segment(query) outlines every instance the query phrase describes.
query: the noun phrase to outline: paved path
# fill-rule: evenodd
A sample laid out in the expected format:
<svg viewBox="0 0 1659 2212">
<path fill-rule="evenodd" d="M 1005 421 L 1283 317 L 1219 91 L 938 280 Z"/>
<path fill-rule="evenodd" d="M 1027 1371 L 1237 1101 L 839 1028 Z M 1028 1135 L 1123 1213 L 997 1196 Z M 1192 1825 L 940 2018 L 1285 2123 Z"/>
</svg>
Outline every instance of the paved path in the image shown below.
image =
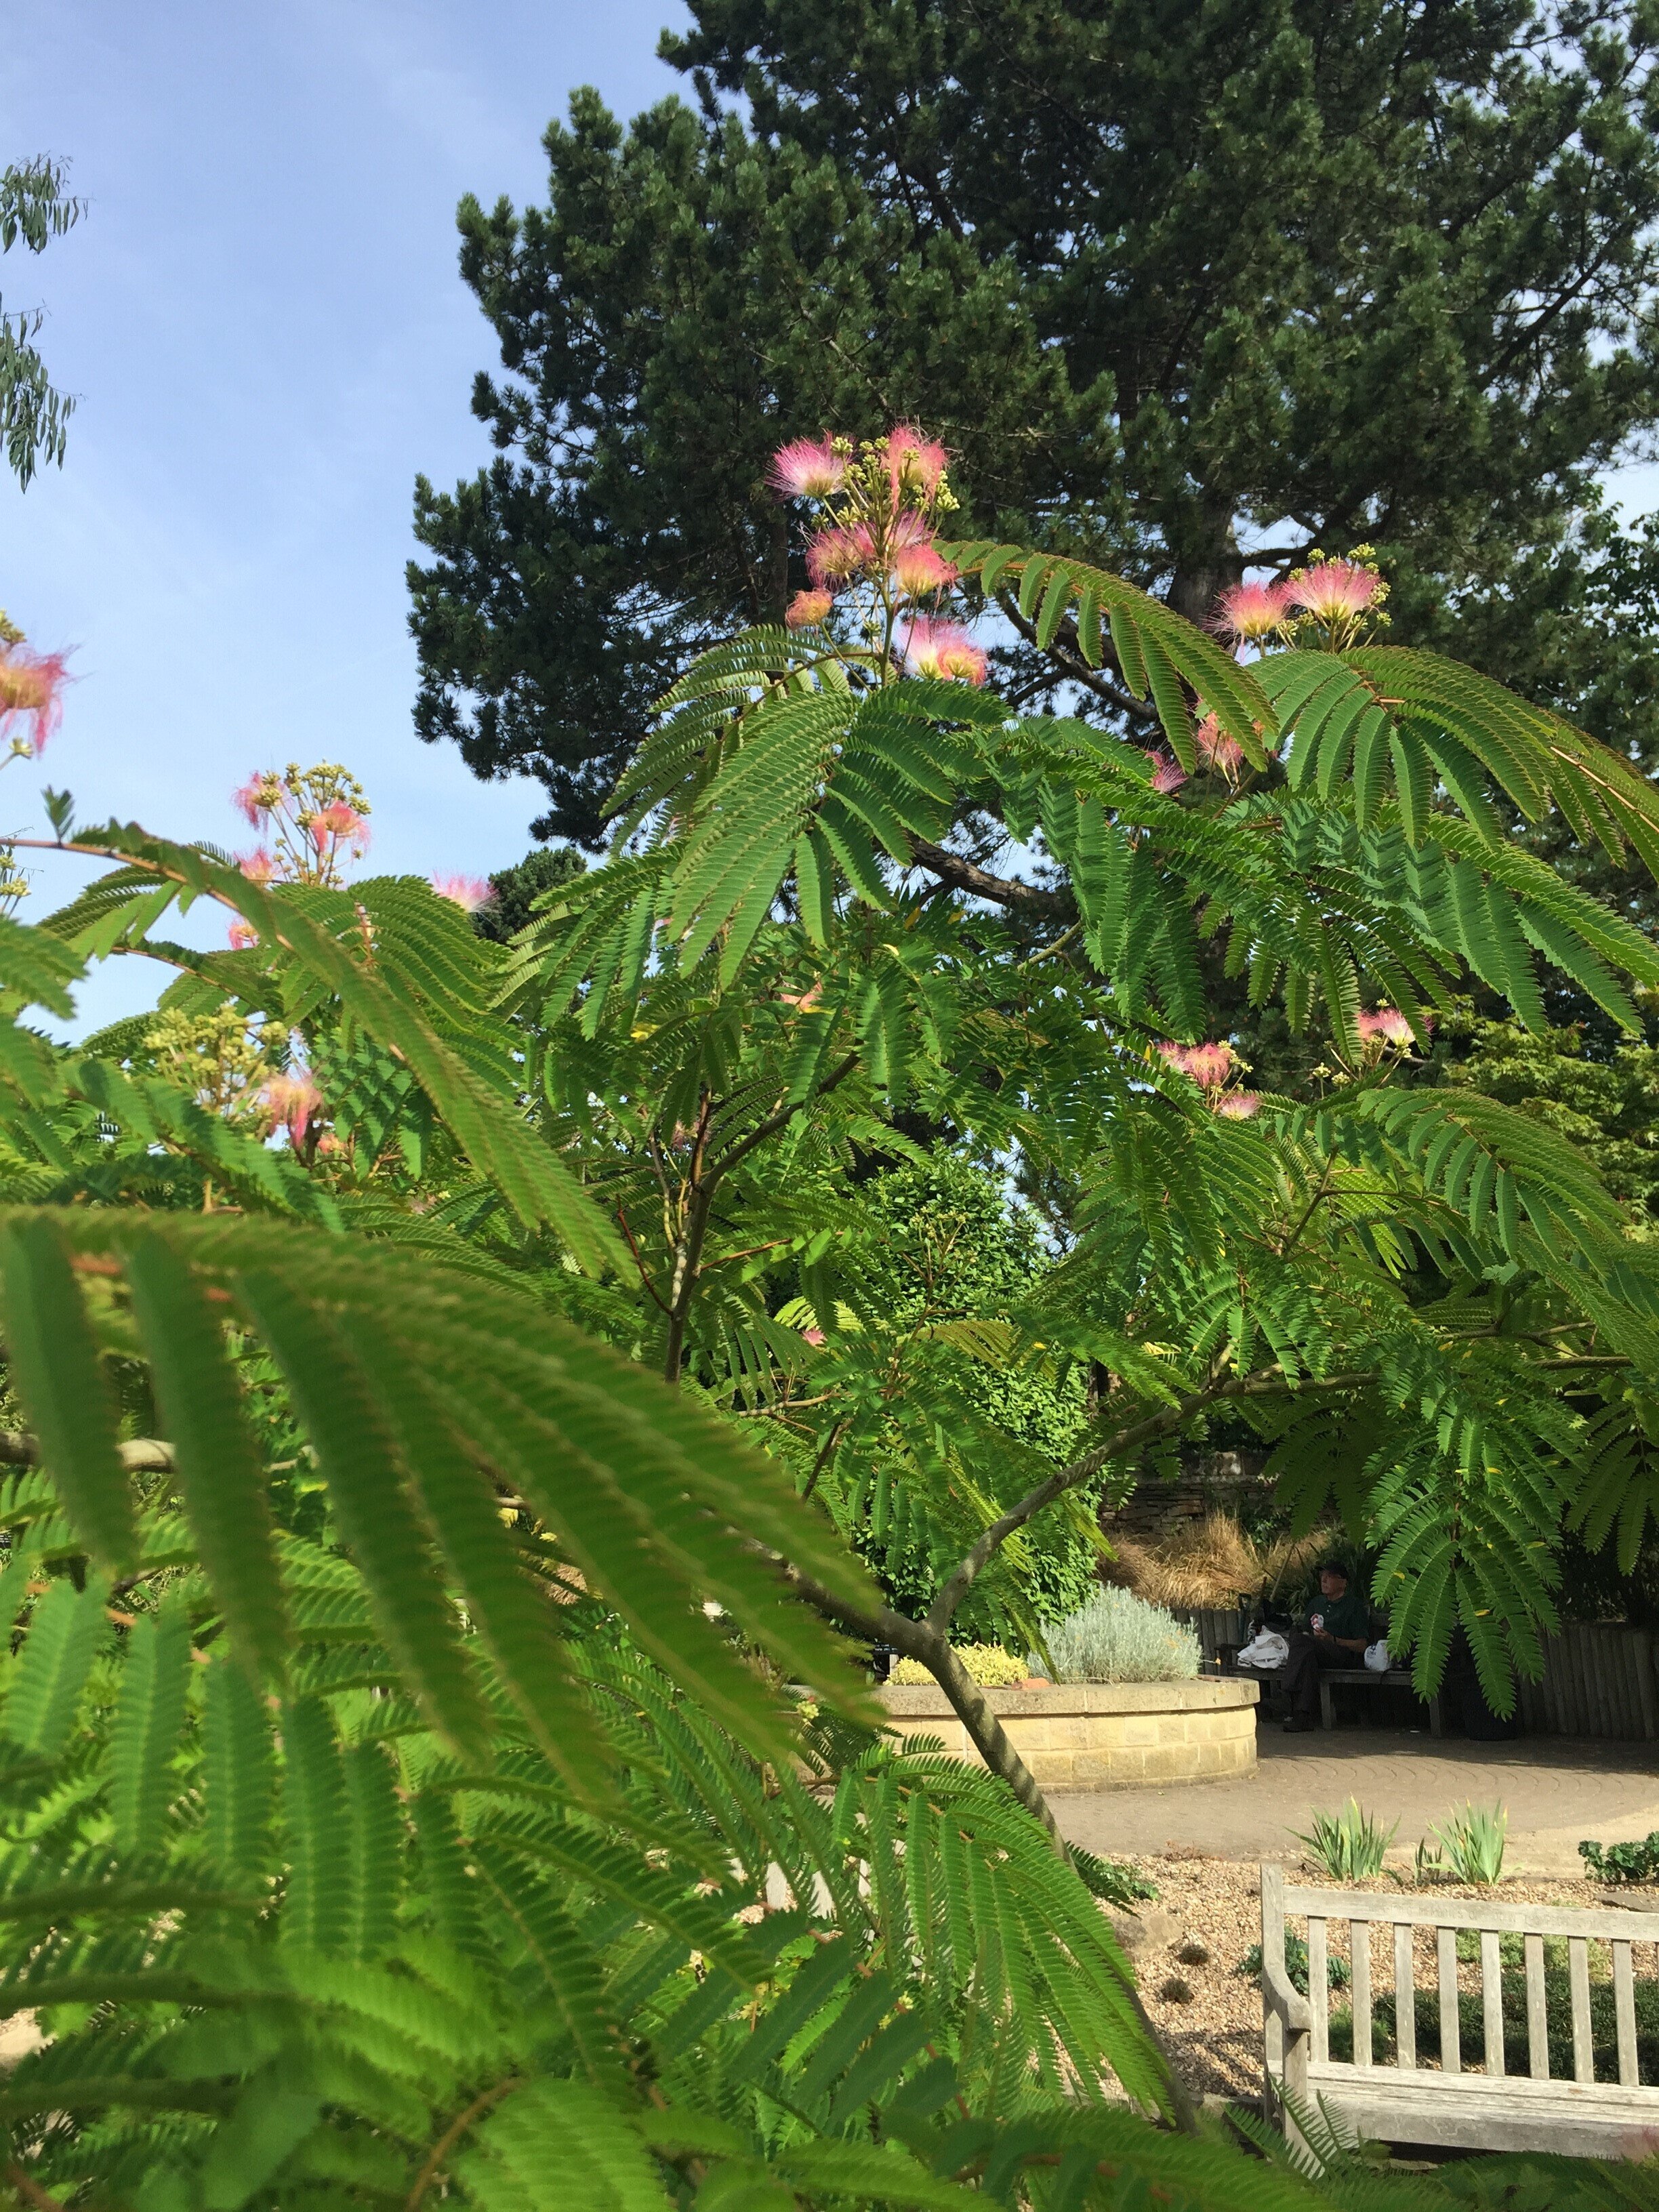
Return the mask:
<svg viewBox="0 0 1659 2212">
<path fill-rule="evenodd" d="M 1639 1838 L 1659 1827 L 1659 1744 L 1621 1744 L 1540 1737 L 1491 1745 L 1395 1731 L 1344 1729 L 1291 1736 L 1272 1724 L 1258 1731 L 1259 1764 L 1255 1773 L 1241 1778 L 1096 1792 L 1053 1792 L 1050 1800 L 1064 1835 L 1101 1854 L 1151 1855 L 1185 1845 L 1230 1860 L 1301 1855 L 1292 1832 L 1307 1831 L 1314 1808 L 1336 1810 L 1350 1795 L 1386 1822 L 1400 1819 L 1396 1846 L 1409 1856 L 1430 1824 L 1467 1800 L 1486 1805 L 1501 1797 L 1510 1812 L 1507 1871 L 1553 1875 L 1578 1874 L 1577 1841 L 1589 1836 L 1607 1842 Z"/>
</svg>

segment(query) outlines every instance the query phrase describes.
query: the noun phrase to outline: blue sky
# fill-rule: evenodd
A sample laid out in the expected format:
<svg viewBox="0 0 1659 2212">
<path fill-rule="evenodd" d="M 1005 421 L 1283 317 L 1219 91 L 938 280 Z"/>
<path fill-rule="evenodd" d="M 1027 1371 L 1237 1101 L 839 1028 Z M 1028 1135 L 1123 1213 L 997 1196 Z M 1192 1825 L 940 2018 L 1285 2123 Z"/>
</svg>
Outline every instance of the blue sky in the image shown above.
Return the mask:
<svg viewBox="0 0 1659 2212">
<path fill-rule="evenodd" d="M 489 872 L 521 856 L 539 800 L 533 783 L 479 784 L 449 748 L 421 745 L 410 726 L 415 678 L 403 575 L 415 472 L 446 483 L 478 466 L 488 448 L 467 404 L 473 373 L 495 361 L 490 333 L 457 274 L 453 210 L 459 195 L 544 197 L 541 132 L 577 84 L 592 82 L 627 118 L 683 85 L 653 55 L 659 28 L 685 17 L 674 0 L 59 0 L 9 12 L 1 159 L 48 152 L 70 158 L 88 218 L 37 259 L 17 249 L 0 260 L 0 292 L 9 310 L 39 302 L 50 311 L 41 343 L 55 382 L 78 395 L 66 466 L 39 475 L 26 495 L 0 484 L 0 602 L 40 647 L 75 647 L 65 724 L 40 769 L 14 763 L 0 792 L 0 825 L 39 831 L 42 781 L 71 787 L 82 818 L 133 817 L 165 834 L 247 842 L 228 794 L 257 765 L 339 759 L 369 788 L 377 870 Z M 121 963 L 83 993 L 83 1011 L 100 1021 L 143 1004 L 163 978 L 148 963 Z M 26 913 L 48 911 L 91 872 L 88 863 L 45 862 Z"/>
</svg>

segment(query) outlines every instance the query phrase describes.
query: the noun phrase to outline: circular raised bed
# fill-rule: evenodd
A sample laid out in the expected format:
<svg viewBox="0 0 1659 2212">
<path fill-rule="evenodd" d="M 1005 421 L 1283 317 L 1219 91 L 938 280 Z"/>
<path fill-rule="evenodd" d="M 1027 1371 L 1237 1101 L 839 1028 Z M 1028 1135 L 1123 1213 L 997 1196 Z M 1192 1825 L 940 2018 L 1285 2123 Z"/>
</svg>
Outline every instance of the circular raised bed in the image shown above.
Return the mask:
<svg viewBox="0 0 1659 2212">
<path fill-rule="evenodd" d="M 1251 1771 L 1256 1764 L 1255 1727 L 1259 1686 L 1254 1680 L 1228 1678 L 1146 1684 L 1085 1684 L 988 1689 L 984 1695 L 1035 1779 L 1044 1790 L 1113 1788 L 1230 1777 Z M 904 1736 L 942 1738 L 946 1750 L 970 1763 L 983 1764 L 942 1691 L 933 1685 L 887 1685 L 879 1692 L 895 1728 Z"/>
</svg>

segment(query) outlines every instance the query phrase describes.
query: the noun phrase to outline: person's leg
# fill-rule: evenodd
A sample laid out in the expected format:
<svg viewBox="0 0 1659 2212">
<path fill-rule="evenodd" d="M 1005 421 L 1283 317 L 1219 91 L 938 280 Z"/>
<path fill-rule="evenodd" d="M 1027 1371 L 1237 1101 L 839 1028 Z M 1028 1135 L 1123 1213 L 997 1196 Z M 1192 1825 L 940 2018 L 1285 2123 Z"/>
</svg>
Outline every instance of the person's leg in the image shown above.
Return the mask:
<svg viewBox="0 0 1659 2212">
<path fill-rule="evenodd" d="M 1297 1633 L 1289 1638 L 1290 1650 L 1284 1671 L 1291 1710 L 1285 1727 L 1299 1732 L 1316 1726 L 1318 1706 L 1319 1648 L 1311 1634 Z"/>
</svg>

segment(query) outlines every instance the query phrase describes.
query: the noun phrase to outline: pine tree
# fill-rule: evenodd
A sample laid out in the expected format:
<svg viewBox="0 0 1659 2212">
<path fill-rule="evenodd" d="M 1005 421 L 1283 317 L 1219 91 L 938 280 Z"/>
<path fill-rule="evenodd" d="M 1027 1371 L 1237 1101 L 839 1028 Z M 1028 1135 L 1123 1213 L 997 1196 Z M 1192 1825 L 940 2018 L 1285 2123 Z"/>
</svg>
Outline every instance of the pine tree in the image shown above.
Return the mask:
<svg viewBox="0 0 1659 2212">
<path fill-rule="evenodd" d="M 1048 9 L 953 0 L 821 8 L 699 0 L 694 31 L 664 49 L 697 85 L 703 112 L 667 102 L 624 131 L 590 93 L 550 133 L 547 207 L 461 206 L 462 269 L 497 332 L 505 374 L 474 390 L 501 456 L 452 495 L 420 483 L 416 529 L 433 559 L 411 569 L 422 737 L 455 738 L 480 774 L 523 769 L 543 778 L 552 804 L 538 831 L 593 839 L 604 795 L 654 697 L 696 652 L 744 620 L 775 618 L 799 573 L 787 526 L 765 492 L 763 455 L 779 438 L 830 426 L 857 438 L 914 412 L 957 450 L 969 527 L 1104 561 L 1201 618 L 1249 550 L 1282 569 L 1309 549 L 1374 542 L 1394 582 L 1396 635 L 1443 646 L 1471 595 L 1482 602 L 1480 665 L 1537 691 L 1537 601 L 1550 601 L 1553 656 L 1579 695 L 1602 690 L 1601 556 L 1583 527 L 1595 473 L 1642 438 L 1656 416 L 1650 331 L 1659 163 L 1647 125 L 1647 33 L 1633 9 L 1308 0 L 1078 0 Z M 1010 673 L 1026 701 L 1074 684 L 1088 713 L 1156 734 L 1113 666 L 1086 670 L 1061 631 L 1047 655 L 1024 647 Z"/>
</svg>

